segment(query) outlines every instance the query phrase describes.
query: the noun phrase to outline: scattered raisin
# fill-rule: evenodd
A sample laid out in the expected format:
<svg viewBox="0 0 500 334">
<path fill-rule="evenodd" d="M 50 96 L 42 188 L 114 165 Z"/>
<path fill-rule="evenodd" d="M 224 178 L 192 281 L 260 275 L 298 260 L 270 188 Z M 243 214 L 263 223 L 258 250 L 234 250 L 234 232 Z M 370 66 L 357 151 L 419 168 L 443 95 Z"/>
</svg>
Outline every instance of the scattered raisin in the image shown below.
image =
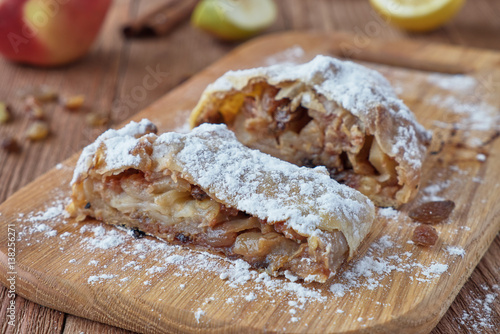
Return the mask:
<svg viewBox="0 0 500 334">
<path fill-rule="evenodd" d="M 11 138 L 7 138 L 2 141 L 1 146 L 6 152 L 11 153 L 18 153 L 21 149 L 21 148 L 16 139 L 9 137 Z"/>
<path fill-rule="evenodd" d="M 54 101 L 58 99 L 58 94 L 54 89 L 50 87 L 45 85 L 40 85 L 42 86 L 23 88 L 17 92 L 17 96 L 22 99 L 31 97 L 35 98 L 38 102 L 43 103 L 50 102 Z"/>
<path fill-rule="evenodd" d="M 427 202 L 413 209 L 409 213 L 409 217 L 416 221 L 427 224 L 436 224 L 448 218 L 450 214 L 455 207 L 455 202 L 448 200 L 444 201 L 437 201 Z"/>
<path fill-rule="evenodd" d="M 10 106 L 3 102 L 0 102 L 0 124 L 9 122 L 12 118 L 12 114 Z"/>
<path fill-rule="evenodd" d="M 37 140 L 41 140 L 47 137 L 49 133 L 49 128 L 46 122 L 40 121 L 36 121 L 28 128 L 25 134 L 27 138 L 34 141 Z"/>
<path fill-rule="evenodd" d="M 29 111 L 29 114 L 30 118 L 38 120 L 42 120 L 43 119 L 45 115 L 41 105 L 34 97 L 28 97 L 25 101 L 25 108 L 28 113 Z"/>
<path fill-rule="evenodd" d="M 186 243 L 190 241 L 191 240 L 189 236 L 185 236 L 185 235 L 181 233 L 177 233 L 179 234 L 176 234 L 175 239 L 181 242 L 182 243 Z"/>
<path fill-rule="evenodd" d="M 191 188 L 191 196 L 195 199 L 199 201 L 201 201 L 206 199 L 209 197 L 199 186 L 193 185 Z"/>
<path fill-rule="evenodd" d="M 422 224 L 418 226 L 417 226 L 414 231 L 413 233 L 412 240 L 415 244 L 423 246 L 431 246 L 435 244 L 437 242 L 438 236 L 436 229 L 429 225 L 426 225 Z"/>
<path fill-rule="evenodd" d="M 88 126 L 97 127 L 103 126 L 107 124 L 109 120 L 108 117 L 97 113 L 92 112 L 88 114 L 87 114 L 85 119 Z"/>
<path fill-rule="evenodd" d="M 146 234 L 146 233 L 136 228 L 134 228 L 130 231 L 132 231 L 132 235 L 135 239 L 139 239 L 143 238 Z"/>
<path fill-rule="evenodd" d="M 75 111 L 79 109 L 83 106 L 85 100 L 85 96 L 81 95 L 77 95 L 64 99 L 62 102 L 63 106 L 68 110 L 73 111 Z"/>
<path fill-rule="evenodd" d="M 33 95 L 37 101 L 43 103 L 55 101 L 58 99 L 58 95 L 56 91 L 51 88 L 47 86 L 40 86 L 38 90 L 33 93 Z"/>
</svg>

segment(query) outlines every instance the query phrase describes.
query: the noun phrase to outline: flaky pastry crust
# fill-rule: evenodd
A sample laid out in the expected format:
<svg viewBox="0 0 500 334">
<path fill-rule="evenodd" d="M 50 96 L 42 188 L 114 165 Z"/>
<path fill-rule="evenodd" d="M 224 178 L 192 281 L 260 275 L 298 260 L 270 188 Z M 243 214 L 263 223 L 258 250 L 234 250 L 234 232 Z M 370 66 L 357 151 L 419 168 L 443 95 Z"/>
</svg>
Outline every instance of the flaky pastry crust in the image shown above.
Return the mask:
<svg viewBox="0 0 500 334">
<path fill-rule="evenodd" d="M 422 165 L 431 136 L 416 120 L 412 112 L 395 94 L 387 80 L 377 72 L 357 64 L 323 56 L 318 56 L 310 62 L 300 65 L 281 65 L 229 72 L 207 87 L 190 117 L 191 127 L 204 123 L 225 123 L 243 144 L 300 166 L 325 166 L 333 178 L 362 192 L 380 206 L 390 206 L 397 207 L 412 200 L 418 191 Z"/>
</svg>

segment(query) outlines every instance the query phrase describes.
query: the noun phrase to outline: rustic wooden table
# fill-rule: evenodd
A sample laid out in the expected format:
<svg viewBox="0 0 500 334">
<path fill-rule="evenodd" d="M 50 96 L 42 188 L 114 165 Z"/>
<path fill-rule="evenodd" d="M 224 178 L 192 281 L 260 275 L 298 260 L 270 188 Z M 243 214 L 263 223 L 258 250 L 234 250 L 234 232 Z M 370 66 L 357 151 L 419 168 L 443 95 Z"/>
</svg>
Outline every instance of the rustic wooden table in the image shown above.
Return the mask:
<svg viewBox="0 0 500 334">
<path fill-rule="evenodd" d="M 119 29 L 122 24 L 146 11 L 161 1 L 115 0 L 99 38 L 90 54 L 76 64 L 58 69 L 46 70 L 16 65 L 0 59 L 0 101 L 7 101 L 12 105 L 15 118 L 11 124 L 0 126 L 0 139 L 9 136 L 19 137 L 31 123 L 22 108 L 22 104 L 15 94 L 23 87 L 45 84 L 56 89 L 63 96 L 82 94 L 86 95 L 85 111 L 70 113 L 55 105 L 47 108 L 52 134 L 47 140 L 33 143 L 22 141 L 22 151 L 18 154 L 10 154 L 0 151 L 0 203 L 17 190 L 94 140 L 106 127 L 91 128 L 85 124 L 85 113 L 91 110 L 107 114 L 110 120 L 108 126 L 116 125 L 142 109 L 197 72 L 235 48 L 238 44 L 221 43 L 185 23 L 166 37 L 143 40 L 123 40 Z M 458 16 L 443 28 L 428 34 L 409 34 L 385 25 L 378 25 L 376 29 L 370 29 L 369 23 L 376 19 L 367 0 L 279 0 L 279 18 L 269 31 L 310 29 L 320 31 L 349 31 L 364 37 L 391 39 L 405 38 L 500 50 L 500 0 L 469 0 Z M 497 333 L 500 323 L 499 285 L 500 281 L 500 238 L 498 236 L 433 333 Z M 0 328 L 2 333 L 125 333 L 127 331 L 59 312 L 33 303 L 18 296 L 16 300 L 17 322 L 15 327 L 9 326 L 5 320 L 9 300 L 6 287 L 0 286 Z M 143 79 L 150 69 L 158 69 L 166 74 L 158 77 L 158 85 L 138 95 Z"/>
</svg>

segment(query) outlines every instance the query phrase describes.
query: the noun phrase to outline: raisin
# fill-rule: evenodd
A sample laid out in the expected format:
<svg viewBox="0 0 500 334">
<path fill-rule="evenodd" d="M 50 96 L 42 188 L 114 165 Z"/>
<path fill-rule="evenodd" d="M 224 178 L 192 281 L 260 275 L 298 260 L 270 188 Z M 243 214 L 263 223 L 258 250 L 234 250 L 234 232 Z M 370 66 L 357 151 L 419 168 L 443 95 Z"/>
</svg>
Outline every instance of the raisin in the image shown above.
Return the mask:
<svg viewBox="0 0 500 334">
<path fill-rule="evenodd" d="M 207 123 L 220 124 L 224 123 L 224 118 L 222 114 L 218 110 L 217 112 L 210 114 L 204 116 L 201 122 L 202 123 Z"/>
<path fill-rule="evenodd" d="M 438 235 L 436 229 L 429 225 L 425 225 L 421 224 L 421 225 L 417 226 L 414 231 L 413 233 L 412 240 L 415 244 L 423 246 L 430 246 L 435 245 L 436 241 L 437 243 Z"/>
<path fill-rule="evenodd" d="M 39 101 L 34 98 L 36 97 L 30 96 L 32 97 L 28 97 L 25 101 L 25 108 L 28 113 L 29 113 L 29 117 L 32 119 L 39 120 L 43 120 L 45 117 L 45 113 L 40 102 Z"/>
<path fill-rule="evenodd" d="M 26 130 L 25 135 L 27 138 L 33 141 L 42 140 L 46 138 L 49 134 L 49 128 L 47 123 L 42 121 L 36 121 Z"/>
<path fill-rule="evenodd" d="M 312 168 L 316 166 L 313 161 L 312 159 L 307 158 L 303 158 L 299 163 L 300 166 Z"/>
<path fill-rule="evenodd" d="M 448 200 L 444 201 L 437 201 L 427 202 L 413 209 L 409 213 L 409 217 L 416 221 L 427 224 L 436 224 L 448 218 L 450 214 L 455 207 L 455 202 Z"/>
<path fill-rule="evenodd" d="M 191 188 L 191 196 L 195 199 L 199 201 L 201 201 L 206 199 L 209 197 L 199 186 L 193 185 Z"/>
<path fill-rule="evenodd" d="M 239 210 L 235 208 L 233 208 L 226 206 L 223 204 L 221 204 L 220 211 L 223 214 L 229 217 L 232 216 L 236 216 L 239 214 Z"/>
<path fill-rule="evenodd" d="M 85 96 L 83 95 L 75 95 L 77 96 L 72 96 L 62 100 L 62 103 L 65 108 L 70 111 L 75 111 L 81 108 L 83 105 L 85 101 Z"/>
<path fill-rule="evenodd" d="M 18 153 L 21 149 L 21 148 L 16 139 L 12 138 L 7 138 L 2 141 L 1 146 L 6 152 L 11 153 Z"/>
<path fill-rule="evenodd" d="M 86 124 L 92 127 L 97 127 L 104 126 L 108 123 L 109 119 L 107 116 L 98 113 L 92 112 L 88 114 L 87 114 L 85 118 Z"/>
<path fill-rule="evenodd" d="M 147 134 L 154 133 L 152 134 L 157 134 L 158 130 L 156 126 L 157 125 L 155 125 L 151 123 L 150 123 L 146 125 L 145 132 Z"/>
<path fill-rule="evenodd" d="M 185 234 L 179 233 L 177 235 L 176 233 L 175 239 L 181 242 L 182 243 L 186 243 L 192 240 L 189 238 L 191 237 L 187 236 L 183 235 Z"/>
<path fill-rule="evenodd" d="M 0 101 L 0 124 L 9 122 L 12 118 L 12 112 L 10 106 L 4 102 Z"/>
<path fill-rule="evenodd" d="M 136 239 L 140 239 L 144 237 L 146 235 L 145 232 L 142 231 L 136 228 L 134 228 L 130 231 L 132 231 L 132 236 Z"/>
</svg>

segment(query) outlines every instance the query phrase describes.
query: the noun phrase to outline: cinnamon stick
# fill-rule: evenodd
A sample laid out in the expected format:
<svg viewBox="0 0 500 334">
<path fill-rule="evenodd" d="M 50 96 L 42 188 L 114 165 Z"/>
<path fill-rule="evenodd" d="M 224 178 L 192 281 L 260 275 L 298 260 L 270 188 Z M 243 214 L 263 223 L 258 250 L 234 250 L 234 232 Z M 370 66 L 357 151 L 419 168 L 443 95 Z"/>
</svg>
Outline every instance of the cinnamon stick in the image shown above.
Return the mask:
<svg viewBox="0 0 500 334">
<path fill-rule="evenodd" d="M 170 32 L 180 23 L 189 17 L 194 9 L 199 0 L 169 0 L 158 7 L 135 20 L 128 23 L 123 27 L 122 32 L 126 38 L 131 38 L 152 37 L 165 35 Z"/>
</svg>

